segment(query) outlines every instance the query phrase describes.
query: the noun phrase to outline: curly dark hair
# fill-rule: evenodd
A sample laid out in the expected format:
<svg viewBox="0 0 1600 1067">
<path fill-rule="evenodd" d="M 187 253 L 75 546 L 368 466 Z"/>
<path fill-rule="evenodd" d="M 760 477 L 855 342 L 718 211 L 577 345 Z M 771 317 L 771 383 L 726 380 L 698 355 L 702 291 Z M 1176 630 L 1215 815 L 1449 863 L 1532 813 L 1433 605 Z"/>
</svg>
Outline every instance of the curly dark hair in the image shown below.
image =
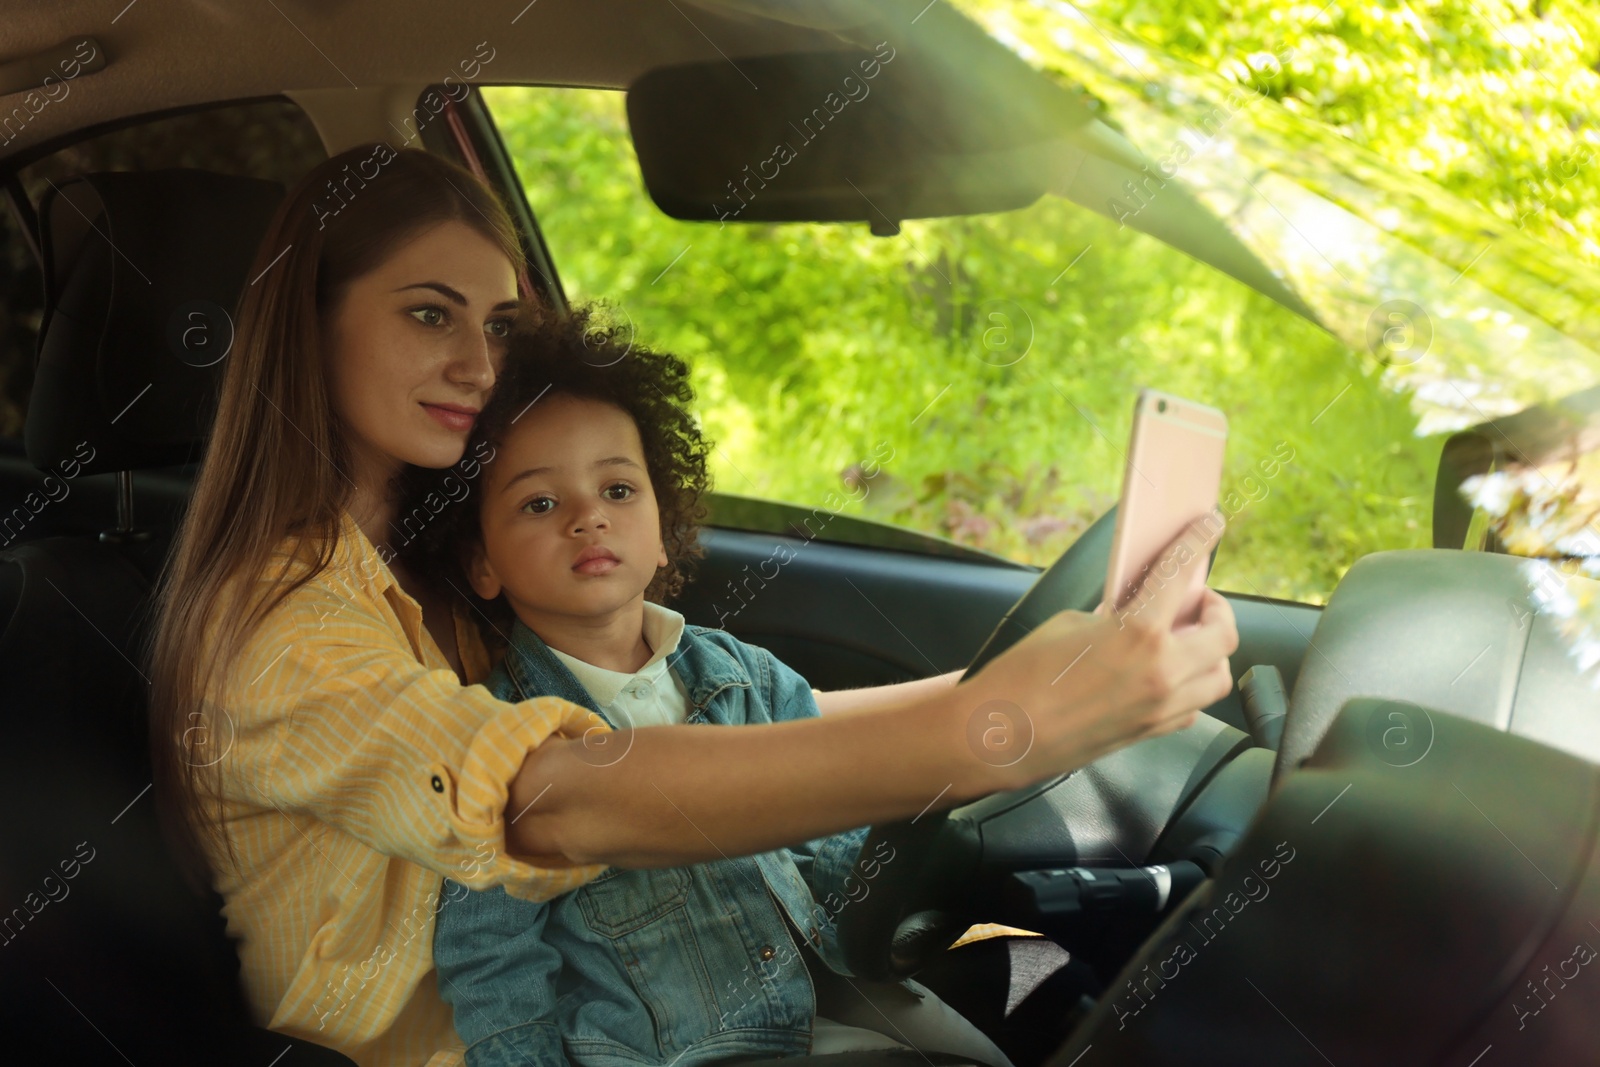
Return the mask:
<svg viewBox="0 0 1600 1067">
<path fill-rule="evenodd" d="M 478 474 L 475 457 L 491 457 L 517 420 L 538 400 L 562 395 L 610 403 L 628 413 L 640 433 L 647 472 L 658 504 L 662 539 L 668 561 L 645 590 L 646 598 L 659 603 L 676 596 L 688 579 L 693 560 L 703 555 L 697 531 L 707 512 L 702 499 L 712 484 L 706 461 L 711 446 L 689 410 L 694 397 L 687 364 L 678 357 L 638 345 L 631 329 L 608 321 L 605 305 L 590 304 L 561 313 L 525 311 L 509 339 L 506 360 L 488 402 L 478 416 L 463 461 L 447 471 L 410 468 L 402 482 L 400 518 L 409 537 L 397 555 L 420 578 L 462 594 L 480 609 L 500 638 L 507 636 L 513 616 L 503 596 L 486 603 L 466 583 L 464 564 L 468 551 L 481 542 L 479 498 L 467 491 L 458 497 L 446 488 L 453 477 L 459 487 Z"/>
</svg>

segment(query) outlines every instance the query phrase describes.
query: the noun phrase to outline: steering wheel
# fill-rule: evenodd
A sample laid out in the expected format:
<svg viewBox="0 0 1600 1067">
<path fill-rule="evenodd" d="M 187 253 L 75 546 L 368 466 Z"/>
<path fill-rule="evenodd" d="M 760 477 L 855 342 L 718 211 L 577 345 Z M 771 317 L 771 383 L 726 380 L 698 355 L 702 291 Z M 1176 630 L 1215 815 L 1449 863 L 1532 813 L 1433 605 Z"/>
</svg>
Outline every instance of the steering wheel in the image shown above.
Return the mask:
<svg viewBox="0 0 1600 1067">
<path fill-rule="evenodd" d="M 872 858 L 873 872 L 862 896 L 845 900 L 837 915 L 839 943 L 853 974 L 880 981 L 908 977 L 958 937 L 964 927 L 957 900 L 946 889 L 969 881 L 983 850 L 974 824 L 1034 801 L 1070 777 L 1064 773 L 1019 790 L 993 794 L 951 811 L 925 812 L 913 819 L 872 827 L 859 855 Z M 964 678 L 969 677 L 1060 610 L 1092 611 L 1101 600 L 1115 526 L 1115 505 L 1086 530 L 1005 615 L 967 668 Z"/>
<path fill-rule="evenodd" d="M 1211 772 L 1251 744 L 1246 734 L 1204 714 L 1188 728 L 1128 745 L 1070 773 L 1053 776 L 1018 790 L 998 792 L 947 811 L 924 812 L 911 819 L 871 828 L 860 852 L 856 875 L 845 881 L 846 899 L 834 914 L 839 945 L 854 976 L 895 981 L 916 973 L 962 934 L 974 909 L 972 897 L 987 873 L 1081 865 L 1127 866 L 1144 862 Z M 1099 518 L 1037 581 L 1001 621 L 967 669 L 970 676 L 1060 610 L 1091 611 L 1101 599 L 1116 522 L 1115 507 Z"/>
</svg>

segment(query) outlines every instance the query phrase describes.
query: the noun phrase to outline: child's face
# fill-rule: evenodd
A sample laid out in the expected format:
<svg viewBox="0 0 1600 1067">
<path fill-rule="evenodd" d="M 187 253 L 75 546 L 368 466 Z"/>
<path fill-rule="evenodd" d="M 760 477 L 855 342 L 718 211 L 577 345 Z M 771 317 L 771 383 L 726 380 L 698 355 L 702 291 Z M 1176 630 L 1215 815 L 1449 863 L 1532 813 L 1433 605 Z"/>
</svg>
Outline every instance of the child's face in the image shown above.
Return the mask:
<svg viewBox="0 0 1600 1067">
<path fill-rule="evenodd" d="M 667 561 L 661 538 L 658 506 L 647 472 L 639 433 L 630 415 L 616 406 L 593 400 L 558 395 L 534 404 L 513 424 L 488 467 L 480 514 L 483 540 L 467 569 L 475 592 L 488 600 L 503 592 L 521 620 L 534 628 L 537 619 L 603 617 L 639 600 L 656 573 Z"/>
</svg>

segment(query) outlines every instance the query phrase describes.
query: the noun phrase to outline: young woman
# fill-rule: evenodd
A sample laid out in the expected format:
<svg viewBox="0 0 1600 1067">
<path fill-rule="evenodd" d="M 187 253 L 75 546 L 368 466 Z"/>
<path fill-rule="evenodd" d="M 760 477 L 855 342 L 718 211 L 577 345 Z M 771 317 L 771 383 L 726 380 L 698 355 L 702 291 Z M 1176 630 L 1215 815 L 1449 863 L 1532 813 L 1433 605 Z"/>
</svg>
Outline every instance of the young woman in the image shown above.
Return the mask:
<svg viewBox="0 0 1600 1067">
<path fill-rule="evenodd" d="M 551 900 L 613 867 L 668 867 L 760 852 L 856 827 L 909 817 L 1076 768 L 1130 741 L 1179 728 L 1228 690 L 1235 629 L 1225 600 L 1209 593 L 1200 625 L 1171 633 L 1182 575 L 1151 595 L 1137 616 L 1058 614 L 960 688 L 935 680 L 821 700 L 823 717 L 725 730 L 701 723 L 612 734 L 596 713 L 553 696 L 503 703 L 482 686 L 489 657 L 463 599 L 432 594 L 395 560 L 395 548 L 426 516 L 396 515 L 401 476 L 408 467 L 454 468 L 467 497 L 477 491 L 478 457 L 462 456 L 474 417 L 490 393 L 517 304 L 518 239 L 504 207 L 469 173 L 423 153 L 367 144 L 330 158 L 290 192 L 265 236 L 244 295 L 209 446 L 163 579 L 152 652 L 152 742 L 160 797 L 190 868 L 222 893 L 230 932 L 239 938 L 245 990 L 260 1024 L 337 1048 L 364 1065 L 460 1063 L 461 1045 L 435 983 L 430 946 L 442 875 L 474 890 L 498 886 L 522 900 Z M 1011 767 L 991 767 L 966 747 L 968 718 L 993 699 L 1025 708 L 1035 730 L 1031 751 Z M 614 752 L 625 750 L 629 774 L 606 773 Z"/>
</svg>

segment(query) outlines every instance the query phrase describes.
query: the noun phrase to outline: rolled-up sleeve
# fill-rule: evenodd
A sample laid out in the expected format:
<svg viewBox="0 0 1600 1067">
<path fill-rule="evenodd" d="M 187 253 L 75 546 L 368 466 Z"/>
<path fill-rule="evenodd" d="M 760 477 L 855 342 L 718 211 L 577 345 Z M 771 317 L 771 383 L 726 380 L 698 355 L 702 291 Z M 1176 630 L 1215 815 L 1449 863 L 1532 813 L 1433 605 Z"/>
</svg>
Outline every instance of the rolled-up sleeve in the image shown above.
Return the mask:
<svg viewBox="0 0 1600 1067">
<path fill-rule="evenodd" d="M 231 798 L 313 818 L 386 855 L 407 860 L 476 890 L 502 885 L 513 897 L 544 901 L 587 882 L 606 865 L 573 865 L 556 856 L 532 862 L 508 854 L 506 841 L 508 791 L 528 752 L 552 736 L 572 738 L 609 726 L 593 712 L 559 698 L 543 697 L 512 704 L 497 699 L 482 685 L 463 686 L 452 670 L 427 668 L 400 642 L 382 601 L 337 595 L 327 588 L 307 584 L 271 613 L 246 646 L 225 694 L 224 709 L 234 734 L 219 781 Z"/>
</svg>

